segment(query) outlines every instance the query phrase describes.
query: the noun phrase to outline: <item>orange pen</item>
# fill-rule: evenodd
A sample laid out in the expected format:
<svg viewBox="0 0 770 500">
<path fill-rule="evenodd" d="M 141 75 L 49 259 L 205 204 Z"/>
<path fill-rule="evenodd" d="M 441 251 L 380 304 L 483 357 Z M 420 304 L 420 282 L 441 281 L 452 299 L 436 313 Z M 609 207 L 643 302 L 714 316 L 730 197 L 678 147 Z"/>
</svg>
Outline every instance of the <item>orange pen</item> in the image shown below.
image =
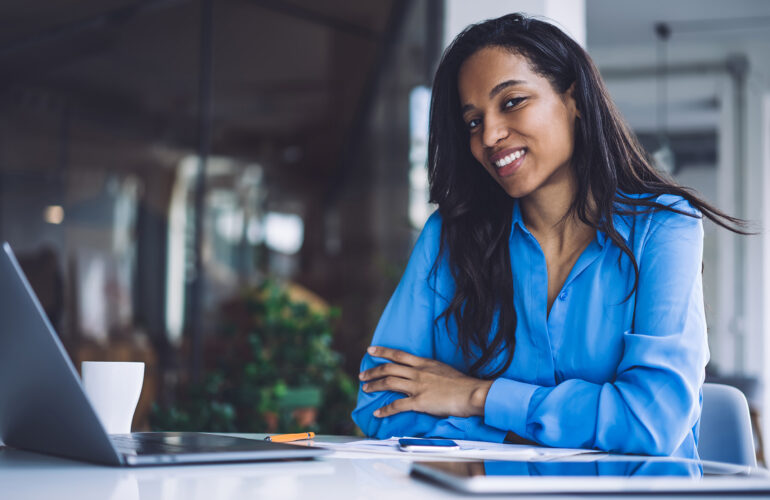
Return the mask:
<svg viewBox="0 0 770 500">
<path fill-rule="evenodd" d="M 312 439 L 316 436 L 314 432 L 302 432 L 304 433 L 285 434 L 281 434 L 269 436 L 265 438 L 266 441 L 277 442 L 288 442 L 302 440 Z"/>
</svg>

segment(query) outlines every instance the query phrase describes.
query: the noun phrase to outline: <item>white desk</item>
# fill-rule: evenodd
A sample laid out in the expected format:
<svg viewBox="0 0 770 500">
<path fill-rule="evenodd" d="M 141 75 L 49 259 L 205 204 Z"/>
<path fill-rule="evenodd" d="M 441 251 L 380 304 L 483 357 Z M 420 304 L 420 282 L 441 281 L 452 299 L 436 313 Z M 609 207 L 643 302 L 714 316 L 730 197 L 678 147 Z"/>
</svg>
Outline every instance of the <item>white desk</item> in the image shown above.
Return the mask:
<svg viewBox="0 0 770 500">
<path fill-rule="evenodd" d="M 426 500 L 452 498 L 473 499 L 409 477 L 409 458 L 370 458 L 354 459 L 329 456 L 310 461 L 251 463 L 227 465 L 196 465 L 131 468 L 122 468 L 94 465 L 4 448 L 0 452 L 0 497 L 4 500 L 30 499 L 129 500 L 213 500 L 217 499 L 370 500 L 376 499 L 399 500 Z M 634 500 L 644 497 L 633 495 Z M 485 496 L 480 498 L 500 498 Z"/>
</svg>

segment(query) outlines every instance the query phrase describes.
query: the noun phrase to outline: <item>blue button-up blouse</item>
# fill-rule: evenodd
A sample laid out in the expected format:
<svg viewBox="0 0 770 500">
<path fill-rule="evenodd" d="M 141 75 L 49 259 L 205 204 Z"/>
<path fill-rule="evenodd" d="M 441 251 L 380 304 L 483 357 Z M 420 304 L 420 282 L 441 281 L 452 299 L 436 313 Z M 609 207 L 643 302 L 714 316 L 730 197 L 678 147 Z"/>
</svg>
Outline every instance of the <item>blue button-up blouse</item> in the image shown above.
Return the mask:
<svg viewBox="0 0 770 500">
<path fill-rule="evenodd" d="M 523 222 L 518 200 L 515 204 L 509 243 L 517 321 L 514 359 L 505 373 L 494 381 L 486 399 L 483 417 L 439 417 L 417 412 L 406 412 L 383 418 L 373 417 L 373 411 L 405 395 L 389 391 L 366 393 L 360 390 L 353 418 L 366 435 L 381 438 L 393 436 L 433 436 L 502 442 L 509 430 L 522 437 L 548 446 L 590 448 L 614 452 L 681 456 L 695 459 L 701 406 L 701 392 L 708 352 L 701 280 L 703 230 L 700 215 L 684 198 L 663 194 L 656 201 L 696 215 L 692 217 L 665 210 L 613 216 L 614 225 L 632 251 L 639 267 L 638 289 L 628 297 L 636 277 L 630 260 L 601 230 L 580 255 L 548 313 L 546 260 L 539 244 Z M 375 329 L 372 343 L 439 360 L 467 373 L 472 360 L 464 359 L 458 346 L 456 325 L 437 319 L 453 296 L 454 283 L 444 255 L 431 273 L 440 246 L 441 216 L 435 212 L 428 220 L 416 244 L 404 274 Z M 366 354 L 361 364 L 362 371 L 387 361 Z"/>
</svg>

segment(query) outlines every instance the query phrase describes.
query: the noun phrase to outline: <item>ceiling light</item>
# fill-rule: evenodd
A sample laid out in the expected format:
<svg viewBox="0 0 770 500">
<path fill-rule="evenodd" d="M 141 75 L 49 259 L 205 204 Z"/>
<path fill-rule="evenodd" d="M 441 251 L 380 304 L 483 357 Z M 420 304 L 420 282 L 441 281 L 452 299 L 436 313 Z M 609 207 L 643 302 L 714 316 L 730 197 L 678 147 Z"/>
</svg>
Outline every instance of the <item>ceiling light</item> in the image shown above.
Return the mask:
<svg viewBox="0 0 770 500">
<path fill-rule="evenodd" d="M 56 205 L 46 206 L 44 213 L 44 219 L 47 223 L 54 224 L 61 224 L 64 219 L 64 211 L 62 206 Z"/>
</svg>

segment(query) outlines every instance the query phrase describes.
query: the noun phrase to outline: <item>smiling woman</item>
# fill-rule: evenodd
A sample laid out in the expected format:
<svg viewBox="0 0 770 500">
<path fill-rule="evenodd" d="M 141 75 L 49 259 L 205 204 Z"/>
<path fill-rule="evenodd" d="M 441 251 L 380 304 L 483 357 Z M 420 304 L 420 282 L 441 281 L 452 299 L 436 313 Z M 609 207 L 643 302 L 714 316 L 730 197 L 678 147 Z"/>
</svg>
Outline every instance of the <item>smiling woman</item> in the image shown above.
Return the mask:
<svg viewBox="0 0 770 500">
<path fill-rule="evenodd" d="M 443 55 L 433 86 L 428 159 L 431 195 L 438 208 L 425 225 L 403 277 L 382 316 L 361 366 L 359 400 L 353 418 L 367 435 L 383 438 L 396 435 L 427 436 L 498 441 L 529 441 L 551 446 L 593 448 L 607 451 L 696 457 L 702 383 L 708 354 L 701 284 L 702 216 L 743 235 L 744 221 L 724 214 L 655 170 L 616 110 L 593 63 L 584 50 L 552 24 L 514 14 L 468 27 Z"/>
<path fill-rule="evenodd" d="M 570 174 L 569 162 L 572 156 L 574 140 L 573 134 L 577 114 L 572 86 L 562 95 L 556 93 L 546 78 L 535 73 L 526 59 L 501 47 L 486 47 L 473 54 L 462 64 L 458 77 L 458 87 L 463 113 L 462 118 L 468 127 L 471 153 L 508 195 L 514 198 L 522 198 L 551 178 L 553 183 Z M 526 160 L 530 168 L 521 169 Z"/>
</svg>

